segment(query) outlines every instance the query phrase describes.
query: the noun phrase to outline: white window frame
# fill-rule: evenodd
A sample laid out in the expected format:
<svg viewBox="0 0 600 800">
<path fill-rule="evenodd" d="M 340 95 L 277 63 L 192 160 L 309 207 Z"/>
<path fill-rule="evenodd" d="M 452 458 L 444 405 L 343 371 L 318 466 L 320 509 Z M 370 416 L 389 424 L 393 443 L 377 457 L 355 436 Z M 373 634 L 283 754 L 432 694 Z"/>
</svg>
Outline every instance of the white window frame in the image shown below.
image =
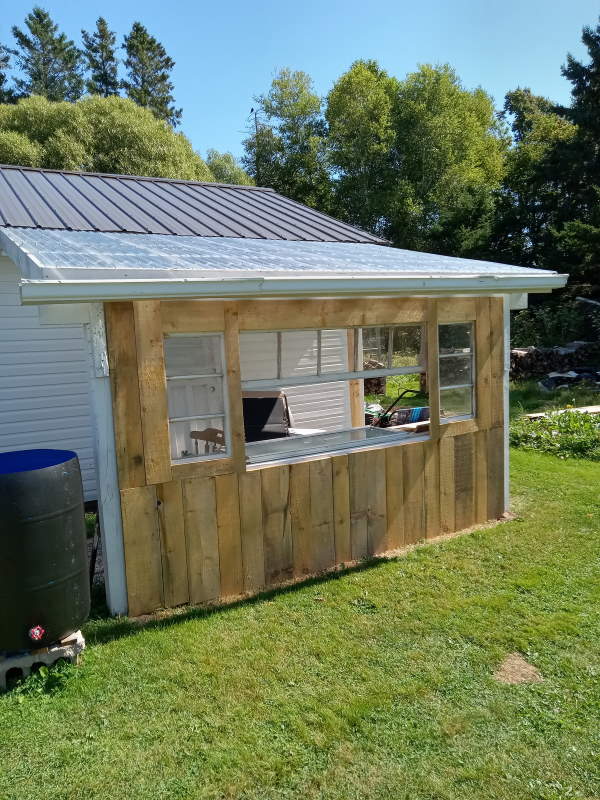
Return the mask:
<svg viewBox="0 0 600 800">
<path fill-rule="evenodd" d="M 249 380 L 242 381 L 242 390 L 278 389 L 286 387 L 308 385 L 368 378 L 386 377 L 411 374 L 423 374 L 426 370 L 426 365 L 417 365 L 404 367 L 390 368 L 391 358 L 391 353 L 388 349 L 388 367 L 380 369 L 359 370 L 322 373 L 322 332 L 328 330 L 361 331 L 365 328 L 377 328 L 388 329 L 410 327 L 420 327 L 423 335 L 425 334 L 425 325 L 421 323 L 405 323 L 407 324 L 387 325 L 353 326 L 336 329 L 326 328 L 318 329 L 314 328 L 297 330 L 317 332 L 317 374 L 285 377 L 281 375 L 281 350 L 282 334 L 292 332 L 288 330 L 264 330 L 259 333 L 266 333 L 277 334 L 277 376 L 272 378 Z M 354 366 L 359 362 L 360 334 L 354 337 Z M 260 331 L 247 331 L 247 333 L 257 333 Z"/>
<path fill-rule="evenodd" d="M 217 373 L 206 373 L 166 376 L 166 357 L 165 361 L 165 374 L 167 385 L 167 394 L 169 381 L 186 380 L 192 380 L 206 378 L 220 378 L 222 382 L 223 413 L 210 413 L 179 417 L 168 417 L 169 433 L 169 441 L 171 433 L 170 427 L 172 422 L 178 422 L 208 419 L 222 419 L 225 442 L 225 451 L 221 453 L 194 455 L 175 459 L 171 457 L 171 464 L 175 465 L 210 461 L 222 459 L 231 457 L 232 451 L 229 400 L 227 380 L 226 358 L 224 336 L 224 332 L 220 331 L 211 332 L 177 333 L 165 334 L 164 338 L 186 338 L 219 337 L 219 348 L 221 371 Z"/>
<path fill-rule="evenodd" d="M 442 417 L 440 413 L 440 424 L 448 424 L 454 422 L 474 419 L 476 416 L 476 393 L 475 389 L 476 375 L 475 321 L 471 320 L 451 321 L 438 324 L 438 343 L 439 341 L 439 328 L 456 325 L 470 325 L 469 340 L 469 353 L 438 353 L 438 360 L 464 357 L 468 355 L 471 359 L 471 382 L 446 386 L 439 385 L 440 405 L 441 410 L 441 404 L 442 392 L 463 389 L 470 389 L 471 395 L 471 412 L 467 414 L 454 415 L 450 417 Z"/>
</svg>

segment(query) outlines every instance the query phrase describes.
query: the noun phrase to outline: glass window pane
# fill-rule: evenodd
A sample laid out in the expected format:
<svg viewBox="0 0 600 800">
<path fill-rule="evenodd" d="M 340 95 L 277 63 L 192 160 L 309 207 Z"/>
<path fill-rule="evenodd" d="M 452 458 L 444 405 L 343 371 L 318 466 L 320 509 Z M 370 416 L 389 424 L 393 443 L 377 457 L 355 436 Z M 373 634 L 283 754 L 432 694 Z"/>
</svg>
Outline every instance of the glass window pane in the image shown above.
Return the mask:
<svg viewBox="0 0 600 800">
<path fill-rule="evenodd" d="M 440 390 L 440 406 L 442 419 L 460 416 L 467 416 L 473 414 L 473 391 L 471 387 L 459 389 Z"/>
<path fill-rule="evenodd" d="M 472 356 L 453 355 L 449 357 L 440 359 L 439 368 L 440 387 L 468 384 L 472 383 Z"/>
<path fill-rule="evenodd" d="M 285 331 L 281 333 L 281 377 L 286 377 L 317 374 L 317 362 L 318 334 L 316 330 L 297 330 L 295 331 Z"/>
<path fill-rule="evenodd" d="M 323 330 L 321 333 L 321 373 L 342 372 L 347 371 L 348 367 L 348 345 L 347 332 L 344 328 L 337 330 Z"/>
<path fill-rule="evenodd" d="M 168 408 L 169 418 L 173 418 L 213 413 L 222 414 L 224 411 L 223 380 L 219 377 L 212 378 L 187 379 L 168 380 Z"/>
<path fill-rule="evenodd" d="M 241 332 L 240 337 L 240 356 L 241 376 L 242 380 L 255 380 L 276 378 L 278 366 L 277 355 L 277 332 Z"/>
<path fill-rule="evenodd" d="M 176 460 L 191 458 L 200 458 L 226 454 L 226 436 L 223 416 L 209 419 L 190 420 L 170 423 L 171 459 Z"/>
<path fill-rule="evenodd" d="M 419 366 L 422 362 L 422 345 L 424 344 L 421 326 L 397 326 L 392 329 L 393 332 L 392 367 Z"/>
<path fill-rule="evenodd" d="M 178 375 L 189 375 L 220 374 L 222 369 L 221 360 L 221 336 L 217 335 L 189 336 L 176 336 L 164 338 L 164 346 L 166 373 L 167 377 Z"/>
<path fill-rule="evenodd" d="M 457 354 L 471 352 L 472 343 L 472 323 L 458 323 L 454 324 L 444 324 L 439 326 L 439 351 L 440 355 L 455 353 Z"/>
<path fill-rule="evenodd" d="M 363 369 L 388 369 L 388 351 L 390 328 L 385 327 L 362 328 Z"/>
</svg>

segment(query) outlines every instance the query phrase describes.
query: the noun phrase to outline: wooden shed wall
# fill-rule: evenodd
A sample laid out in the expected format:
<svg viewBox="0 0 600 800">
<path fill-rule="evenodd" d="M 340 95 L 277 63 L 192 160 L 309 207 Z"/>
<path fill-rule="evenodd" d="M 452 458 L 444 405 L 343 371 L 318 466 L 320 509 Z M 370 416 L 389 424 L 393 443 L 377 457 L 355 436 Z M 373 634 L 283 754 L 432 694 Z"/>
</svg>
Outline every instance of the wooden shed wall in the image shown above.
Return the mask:
<svg viewBox="0 0 600 800">
<path fill-rule="evenodd" d="M 106 305 L 116 442 L 121 499 L 129 611 L 134 616 L 163 606 L 213 602 L 270 587 L 445 533 L 457 531 L 503 514 L 503 312 L 502 297 L 451 300 L 283 301 L 264 309 L 266 301 L 219 303 L 203 301 L 110 303 Z M 312 459 L 305 462 L 246 471 L 243 455 L 243 422 L 241 418 L 238 343 L 238 329 L 262 329 L 268 317 L 270 327 L 324 327 L 423 321 L 434 331 L 438 321 L 476 320 L 476 417 L 472 420 L 431 426 L 431 440 Z M 225 335 L 232 435 L 232 456 L 217 461 L 170 465 L 162 338 L 164 332 L 222 330 Z M 437 337 L 430 336 L 430 361 L 437 351 Z"/>
</svg>

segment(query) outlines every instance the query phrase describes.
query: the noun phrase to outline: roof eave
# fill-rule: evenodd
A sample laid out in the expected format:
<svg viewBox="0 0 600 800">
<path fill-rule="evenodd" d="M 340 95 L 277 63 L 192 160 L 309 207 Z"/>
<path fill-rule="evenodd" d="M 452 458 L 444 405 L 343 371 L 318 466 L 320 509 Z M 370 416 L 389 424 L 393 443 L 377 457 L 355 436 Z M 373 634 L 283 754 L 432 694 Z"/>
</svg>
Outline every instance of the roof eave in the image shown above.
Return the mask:
<svg viewBox="0 0 600 800">
<path fill-rule="evenodd" d="M 566 285 L 569 276 L 551 272 L 543 272 L 531 275 L 474 275 L 446 276 L 432 275 L 396 277 L 356 277 L 347 275 L 327 277 L 269 277 L 213 280 L 180 278 L 165 280 L 158 279 L 92 280 L 34 280 L 24 279 L 20 281 L 21 300 L 23 304 L 36 304 L 74 302 L 107 302 L 121 300 L 196 298 L 200 299 L 235 298 L 319 297 L 328 296 L 436 296 L 464 294 L 493 294 L 550 292 Z"/>
</svg>

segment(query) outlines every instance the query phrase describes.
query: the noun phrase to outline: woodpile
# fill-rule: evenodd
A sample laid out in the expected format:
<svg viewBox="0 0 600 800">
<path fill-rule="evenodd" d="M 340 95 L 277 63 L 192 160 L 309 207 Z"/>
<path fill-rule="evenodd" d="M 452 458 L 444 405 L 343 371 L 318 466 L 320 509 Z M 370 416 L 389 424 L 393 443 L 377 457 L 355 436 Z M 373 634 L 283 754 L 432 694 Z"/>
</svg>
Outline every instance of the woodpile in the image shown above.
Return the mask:
<svg viewBox="0 0 600 800">
<path fill-rule="evenodd" d="M 510 367 L 510 377 L 514 380 L 524 380 L 538 378 L 550 372 L 565 372 L 576 366 L 600 364 L 600 343 L 576 341 L 560 347 L 539 347 L 517 348 L 511 350 Z"/>
<path fill-rule="evenodd" d="M 364 393 L 368 395 L 380 395 L 386 393 L 386 377 L 375 377 L 373 378 L 365 378 L 364 383 Z M 385 365 L 374 359 L 369 359 L 364 361 L 363 366 L 363 370 L 376 369 L 385 369 Z"/>
</svg>

